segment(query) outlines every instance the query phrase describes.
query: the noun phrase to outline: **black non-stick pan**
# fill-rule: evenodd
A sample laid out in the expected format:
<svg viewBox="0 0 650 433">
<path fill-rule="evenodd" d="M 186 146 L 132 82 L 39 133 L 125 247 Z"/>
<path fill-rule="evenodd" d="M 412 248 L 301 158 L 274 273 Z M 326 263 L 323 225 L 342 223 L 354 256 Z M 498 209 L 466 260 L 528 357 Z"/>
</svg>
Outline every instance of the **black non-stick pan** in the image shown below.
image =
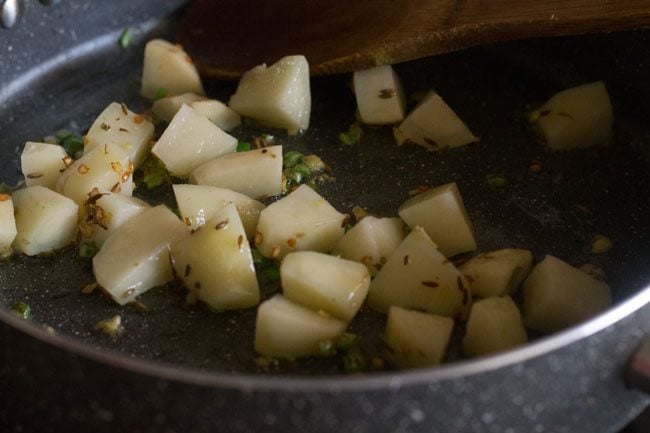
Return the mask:
<svg viewBox="0 0 650 433">
<path fill-rule="evenodd" d="M 334 180 L 319 190 L 342 213 L 357 205 L 380 216 L 394 216 L 411 189 L 457 181 L 482 251 L 506 247 L 531 248 L 537 260 L 550 253 L 576 266 L 591 264 L 603 269 L 619 308 L 584 325 L 552 337 L 532 335 L 537 341 L 523 349 L 478 361 L 462 360 L 452 349 L 449 367 L 406 373 L 384 369 L 346 377 L 336 359 L 320 358 L 260 364 L 252 347 L 255 309 L 216 313 L 201 305 L 187 306 L 184 289 L 172 285 L 153 289 L 138 299 L 147 307 L 119 306 L 98 292 L 83 294 L 80 290 L 93 280 L 90 263 L 78 258 L 75 246 L 46 257 L 16 257 L 0 262 L 1 335 L 0 420 L 8 431 L 59 431 L 70 426 L 99 430 L 127 427 L 127 431 L 533 431 L 616 431 L 649 404 L 648 396 L 625 387 L 623 366 L 650 327 L 650 229 L 646 220 L 650 214 L 650 85 L 647 79 L 650 33 L 638 32 L 519 42 L 481 47 L 395 66 L 413 106 L 418 95 L 432 88 L 441 94 L 481 139 L 479 143 L 435 154 L 418 147 L 396 147 L 390 127 L 364 127 L 360 142 L 345 146 L 337 138 L 355 119 L 355 103 L 347 75 L 312 79 L 312 120 L 309 130 L 296 137 L 246 124 L 231 133 L 244 141 L 267 132 L 288 149 L 317 154 L 332 167 Z M 138 95 L 144 42 L 154 37 L 173 39 L 178 15 L 168 15 L 183 2 L 117 2 L 65 1 L 49 6 L 26 2 L 23 17 L 12 29 L 0 31 L 0 135 L 2 179 L 11 185 L 20 180 L 19 155 L 25 140 L 37 141 L 61 128 L 83 133 L 102 109 L 112 101 L 124 102 L 135 111 L 145 111 L 150 105 Z M 555 153 L 547 150 L 530 130 L 525 113 L 560 89 L 596 80 L 604 80 L 612 98 L 616 120 L 614 143 L 607 147 Z M 364 352 L 381 355 L 384 316 L 365 308 L 349 328 L 360 336 Z M 123 318 L 124 332 L 115 338 L 95 329 L 96 322 L 118 314 Z M 208 95 L 227 101 L 237 83 L 205 82 Z M 614 241 L 612 249 L 602 254 L 591 253 L 592 239 L 600 233 Z M 139 191 L 148 200 L 173 204 L 169 185 L 151 192 Z M 8 311 L 19 301 L 29 305 L 32 316 L 26 322 Z M 125 50 L 117 42 L 122 28 L 131 27 L 136 38 Z M 280 290 L 277 283 L 264 286 L 265 299 Z M 503 186 L 488 180 L 495 175 L 507 181 Z"/>
</svg>

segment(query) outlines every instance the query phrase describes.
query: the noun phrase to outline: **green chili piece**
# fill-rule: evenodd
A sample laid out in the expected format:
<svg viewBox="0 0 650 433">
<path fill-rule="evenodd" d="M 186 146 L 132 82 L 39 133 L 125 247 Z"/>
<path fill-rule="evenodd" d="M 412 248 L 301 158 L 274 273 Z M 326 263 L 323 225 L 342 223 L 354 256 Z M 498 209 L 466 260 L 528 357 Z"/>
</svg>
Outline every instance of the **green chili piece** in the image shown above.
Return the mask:
<svg viewBox="0 0 650 433">
<path fill-rule="evenodd" d="M 130 28 L 125 28 L 122 32 L 119 38 L 119 44 L 121 48 L 125 49 L 129 47 L 132 41 L 133 34 Z"/>
<path fill-rule="evenodd" d="M 346 145 L 353 145 L 359 142 L 362 135 L 363 131 L 356 123 L 353 123 L 346 132 L 339 133 L 339 141 Z"/>
<path fill-rule="evenodd" d="M 163 98 L 167 96 L 167 90 L 163 88 L 158 88 L 154 96 L 154 100 L 158 100 Z"/>
<path fill-rule="evenodd" d="M 290 151 L 285 153 L 283 160 L 284 165 L 287 169 L 288 168 L 292 167 L 299 163 L 303 162 L 304 156 L 302 153 L 295 151 Z"/>
<path fill-rule="evenodd" d="M 98 248 L 94 242 L 90 240 L 83 240 L 79 245 L 78 254 L 80 258 L 85 259 L 90 259 L 94 257 L 98 250 Z"/>
<path fill-rule="evenodd" d="M 239 141 L 237 145 L 236 152 L 240 152 L 247 151 L 251 150 L 251 143 L 243 141 Z"/>
<path fill-rule="evenodd" d="M 495 188 L 499 188 L 504 186 L 507 184 L 507 180 L 503 175 L 497 174 L 489 174 L 485 176 L 486 180 L 486 181 L 490 187 Z"/>
<path fill-rule="evenodd" d="M 19 301 L 14 304 L 12 308 L 11 308 L 14 313 L 21 317 L 25 319 L 29 318 L 31 314 L 31 310 L 30 306 L 26 303 L 21 301 Z"/>
<path fill-rule="evenodd" d="M 276 282 L 280 280 L 280 272 L 278 264 L 274 264 L 263 268 L 262 267 L 261 274 L 263 278 L 266 282 Z"/>
<path fill-rule="evenodd" d="M 152 189 L 170 181 L 170 176 L 163 162 L 151 154 L 143 163 L 140 169 L 143 175 L 143 181 L 148 189 Z"/>
</svg>

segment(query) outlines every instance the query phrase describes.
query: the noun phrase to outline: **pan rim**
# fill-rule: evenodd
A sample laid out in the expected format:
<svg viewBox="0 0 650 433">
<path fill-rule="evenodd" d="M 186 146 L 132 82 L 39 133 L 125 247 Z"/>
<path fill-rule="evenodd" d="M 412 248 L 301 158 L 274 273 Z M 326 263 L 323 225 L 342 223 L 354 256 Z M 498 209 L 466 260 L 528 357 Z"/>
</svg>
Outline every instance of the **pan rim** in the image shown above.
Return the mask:
<svg viewBox="0 0 650 433">
<path fill-rule="evenodd" d="M 430 368 L 406 371 L 379 373 L 355 376 L 345 375 L 299 376 L 220 372 L 132 357 L 127 354 L 90 346 L 68 335 L 48 333 L 45 328 L 32 321 L 23 319 L 6 309 L 0 309 L 0 320 L 10 327 L 51 346 L 107 366 L 155 378 L 188 384 L 249 392 L 257 391 L 314 392 L 370 391 L 385 388 L 397 388 L 454 379 L 495 370 L 517 364 L 557 350 L 598 333 L 650 305 L 650 283 L 638 293 L 599 315 L 587 321 L 512 350 L 474 360 L 465 360 Z"/>
</svg>

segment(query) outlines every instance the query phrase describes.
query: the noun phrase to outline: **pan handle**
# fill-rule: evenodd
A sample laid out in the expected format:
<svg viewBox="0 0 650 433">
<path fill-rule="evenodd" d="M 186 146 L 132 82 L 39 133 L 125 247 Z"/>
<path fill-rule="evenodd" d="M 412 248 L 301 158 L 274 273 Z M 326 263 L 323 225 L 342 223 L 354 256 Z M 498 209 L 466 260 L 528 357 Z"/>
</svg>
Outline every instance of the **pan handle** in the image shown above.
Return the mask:
<svg viewBox="0 0 650 433">
<path fill-rule="evenodd" d="M 629 360 L 626 373 L 626 379 L 629 386 L 643 391 L 650 394 L 650 335 L 647 335 L 642 341 L 639 347 Z"/>
</svg>

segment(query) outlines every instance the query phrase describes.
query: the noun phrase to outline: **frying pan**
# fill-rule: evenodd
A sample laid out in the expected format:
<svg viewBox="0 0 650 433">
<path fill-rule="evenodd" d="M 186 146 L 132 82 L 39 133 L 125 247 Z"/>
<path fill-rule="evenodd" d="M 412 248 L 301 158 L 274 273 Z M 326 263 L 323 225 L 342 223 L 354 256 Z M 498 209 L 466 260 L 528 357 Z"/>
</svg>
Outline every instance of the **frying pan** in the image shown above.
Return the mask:
<svg viewBox="0 0 650 433">
<path fill-rule="evenodd" d="M 482 251 L 511 246 L 531 249 L 538 260 L 548 252 L 578 266 L 588 262 L 604 269 L 615 298 L 615 307 L 588 322 L 506 353 L 471 361 L 450 353 L 450 365 L 406 372 L 384 371 L 348 376 L 331 359 L 310 359 L 264 367 L 257 365 L 252 348 L 255 309 L 217 314 L 200 305 L 186 306 L 181 288 L 155 288 L 140 298 L 147 309 L 117 306 L 99 294 L 83 295 L 79 289 L 93 280 L 90 265 L 76 258 L 74 247 L 47 257 L 16 257 L 0 264 L 0 423 L 6 431 L 162 431 L 273 432 L 308 431 L 395 432 L 618 431 L 645 408 L 650 397 L 623 380 L 629 359 L 650 330 L 650 231 L 645 220 L 650 210 L 650 141 L 647 70 L 650 48 L 648 31 L 547 40 L 533 40 L 481 47 L 395 66 L 409 95 L 435 88 L 481 138 L 482 142 L 437 155 L 418 148 L 395 146 L 389 128 L 365 127 L 361 142 L 352 146 L 341 145 L 336 137 L 354 121 L 355 106 L 346 75 L 312 79 L 313 123 L 304 135 L 289 137 L 279 132 L 243 127 L 232 134 L 243 140 L 267 131 L 288 148 L 319 155 L 332 167 L 337 181 L 323 186 L 321 191 L 339 210 L 348 211 L 357 204 L 378 215 L 393 216 L 410 189 L 455 181 L 459 184 Z M 182 1 L 113 1 L 110 7 L 87 0 L 42 4 L 26 1 L 17 25 L 0 33 L 0 144 L 3 156 L 0 169 L 7 183 L 19 180 L 19 155 L 25 140 L 36 140 L 62 128 L 82 132 L 110 101 L 124 101 L 137 112 L 148 105 L 137 96 L 144 43 L 155 36 L 172 38 Z M 610 147 L 563 153 L 547 153 L 521 119 L 527 108 L 560 89 L 598 79 L 606 80 L 616 115 L 615 141 Z M 350 328 L 362 337 L 364 351 L 380 351 L 384 317 L 364 309 Z M 125 332 L 114 339 L 94 329 L 95 322 L 117 314 L 123 316 Z M 591 255 L 589 246 L 596 233 L 610 236 L 615 246 L 605 254 Z M 224 101 L 235 89 L 234 83 L 207 82 L 208 94 Z M 31 305 L 31 320 L 20 319 L 8 310 L 18 301 Z M 128 49 L 119 48 L 117 39 L 125 27 L 134 29 L 135 39 Z M 494 189 L 485 179 L 491 173 L 506 177 L 507 185 Z M 164 188 L 149 199 L 168 202 L 172 197 Z M 278 287 L 265 287 L 263 297 L 269 297 Z M 543 168 L 538 174 L 529 170 L 533 162 Z"/>
</svg>

